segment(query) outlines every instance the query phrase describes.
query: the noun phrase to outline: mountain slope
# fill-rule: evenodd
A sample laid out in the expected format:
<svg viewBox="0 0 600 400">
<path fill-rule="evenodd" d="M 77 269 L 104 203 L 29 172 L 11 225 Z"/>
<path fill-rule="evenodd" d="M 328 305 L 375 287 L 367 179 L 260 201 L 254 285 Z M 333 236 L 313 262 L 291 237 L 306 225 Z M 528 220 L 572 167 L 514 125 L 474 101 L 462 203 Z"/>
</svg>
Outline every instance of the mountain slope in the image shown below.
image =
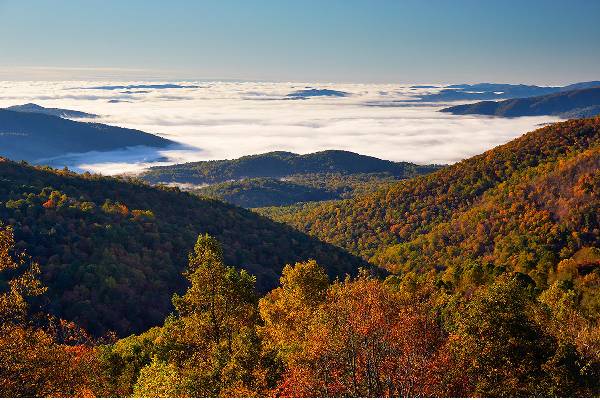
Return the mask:
<svg viewBox="0 0 600 400">
<path fill-rule="evenodd" d="M 95 118 L 99 115 L 91 114 L 79 111 L 67 109 L 53 108 L 49 108 L 43 107 L 33 103 L 27 103 L 27 104 L 11 106 L 4 109 L 11 111 L 25 112 L 34 113 L 38 113 L 55 116 L 63 118 Z"/>
<path fill-rule="evenodd" d="M 379 186 L 389 184 L 399 179 L 388 173 L 358 174 L 348 174 L 332 173 L 330 174 L 305 174 L 291 175 L 284 178 L 252 178 L 214 184 L 204 187 L 190 190 L 200 195 L 225 201 L 242 207 L 251 208 L 275 206 L 284 206 L 302 202 L 310 202 L 348 198 L 357 194 L 376 190 Z"/>
<path fill-rule="evenodd" d="M 476 84 L 463 84 L 451 85 L 444 88 L 437 93 L 421 95 L 419 101 L 434 102 L 451 101 L 490 100 L 496 100 L 516 98 L 522 98 L 545 95 L 578 89 L 582 89 L 596 87 L 600 86 L 600 81 L 590 81 L 588 82 L 582 82 L 560 87 L 561 86 L 553 86 L 555 87 L 515 84 L 480 83 Z"/>
<path fill-rule="evenodd" d="M 161 167 L 153 167 L 139 176 L 150 183 L 173 182 L 197 184 L 210 184 L 242 179 L 263 177 L 278 178 L 299 174 L 332 173 L 348 174 L 369 173 L 388 173 L 398 178 L 404 178 L 429 172 L 439 168 L 435 166 L 422 166 L 405 162 L 394 162 L 340 150 L 329 150 L 303 155 L 287 152 L 273 152 L 242 157 L 234 160 L 226 160 L 195 162 Z"/>
<path fill-rule="evenodd" d="M 508 117 L 535 116 L 544 115 L 554 115 L 569 118 L 578 118 L 595 116 L 600 113 L 600 87 L 583 89 L 569 91 L 534 97 L 514 99 L 497 102 L 487 101 L 471 104 L 454 106 L 443 109 L 440 111 L 460 115 L 475 114 Z"/>
<path fill-rule="evenodd" d="M 47 159 L 70 153 L 82 153 L 92 151 L 108 151 L 131 146 L 165 147 L 176 143 L 142 131 L 117 127 L 96 123 L 88 123 L 73 121 L 55 116 L 31 112 L 20 112 L 0 109 L 0 155 L 12 159 L 29 161 L 34 162 L 41 159 Z"/>
<path fill-rule="evenodd" d="M 479 273 L 483 275 L 490 270 L 499 268 L 528 273 L 540 287 L 544 287 L 552 276 L 560 272 L 559 262 L 585 250 L 600 246 L 600 216 L 597 211 L 600 207 L 600 146 L 568 156 L 557 162 L 551 162 L 527 169 L 514 175 L 508 180 L 488 191 L 470 209 L 454 213 L 449 221 L 435 226 L 431 231 L 408 242 L 389 247 L 375 257 L 377 263 L 395 271 L 420 270 L 430 268 L 445 270 L 445 280 L 456 284 L 467 276 Z M 582 263 L 578 268 L 581 276 L 600 266 Z"/>
<path fill-rule="evenodd" d="M 209 233 L 223 243 L 226 263 L 244 268 L 257 277 L 257 286 L 262 292 L 275 287 L 284 264 L 313 258 L 327 267 L 331 277 L 356 271 L 357 267 L 366 263 L 337 248 L 246 210 L 217 201 L 202 199 L 175 189 L 152 188 L 138 181 L 126 181 L 87 174 L 79 175 L 65 171 L 37 168 L 2 160 L 0 164 L 0 220 L 14 227 L 19 250 L 25 250 L 42 264 L 43 282 L 49 286 L 46 309 L 56 315 L 76 321 L 94 333 L 101 334 L 107 330 L 114 330 L 120 335 L 138 332 L 160 323 L 171 309 L 170 299 L 173 292 L 182 290 L 184 286 L 180 273 L 187 264 L 187 254 L 192 248 L 198 234 Z"/>
<path fill-rule="evenodd" d="M 460 214 L 474 209 L 474 205 L 482 201 L 486 192 L 508 185 L 517 191 L 515 184 L 506 183 L 531 169 L 548 165 L 556 170 L 561 162 L 567 162 L 567 158 L 585 151 L 597 149 L 600 144 L 600 117 L 589 119 L 573 120 L 544 127 L 482 154 L 427 175 L 400 182 L 375 193 L 348 200 L 309 205 L 302 207 L 291 207 L 287 213 L 285 209 L 265 210 L 265 213 L 326 241 L 336 244 L 393 270 L 402 269 L 403 261 L 401 249 L 389 250 L 400 244 L 423 238 Z M 424 241 L 423 246 L 414 251 L 425 253 L 435 245 L 430 241 Z M 478 230 L 466 229 L 464 235 L 473 235 Z M 553 249 L 553 256 L 557 258 L 561 249 Z M 432 233 L 428 240 L 432 240 L 437 237 Z M 484 241 L 480 246 L 491 246 Z M 591 166 L 588 172 L 596 173 Z M 551 187 L 546 190 L 559 190 Z M 577 229 L 586 225 L 581 223 Z M 422 268 L 430 266 L 423 263 Z"/>
</svg>

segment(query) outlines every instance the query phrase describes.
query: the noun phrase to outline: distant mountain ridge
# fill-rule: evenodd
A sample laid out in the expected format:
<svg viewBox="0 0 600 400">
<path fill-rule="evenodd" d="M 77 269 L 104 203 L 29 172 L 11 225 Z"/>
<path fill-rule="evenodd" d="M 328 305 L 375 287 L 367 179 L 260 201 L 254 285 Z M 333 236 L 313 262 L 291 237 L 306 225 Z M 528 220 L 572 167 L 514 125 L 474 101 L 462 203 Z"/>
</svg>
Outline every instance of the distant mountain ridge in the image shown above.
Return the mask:
<svg viewBox="0 0 600 400">
<path fill-rule="evenodd" d="M 283 206 L 299 203 L 322 201 L 349 198 L 359 193 L 371 192 L 404 178 L 398 178 L 388 173 L 358 174 L 343 174 L 339 173 L 325 174 L 301 174 L 288 176 L 284 178 L 251 178 L 214 184 L 190 190 L 194 193 L 207 197 L 222 200 L 246 208 L 251 208 Z"/>
<path fill-rule="evenodd" d="M 45 107 L 32 103 L 27 103 L 27 104 L 11 106 L 4 109 L 12 111 L 34 113 L 38 113 L 55 116 L 63 118 L 96 118 L 99 116 L 97 115 L 74 110 L 57 108 L 49 108 Z"/>
<path fill-rule="evenodd" d="M 352 174 L 363 173 L 388 173 L 399 178 L 418 175 L 435 170 L 435 166 L 424 166 L 406 162 L 393 162 L 342 150 L 328 150 L 319 152 L 301 155 L 289 152 L 279 151 L 247 156 L 232 160 L 203 161 L 165 166 L 153 167 L 141 174 L 141 178 L 151 183 L 168 183 L 173 182 L 197 184 L 210 184 L 250 178 L 281 178 L 292 175 L 301 174 L 330 173 Z"/>
<path fill-rule="evenodd" d="M 108 151 L 135 146 L 144 146 L 161 148 L 176 144 L 175 142 L 141 131 L 96 123 L 80 122 L 42 113 L 14 111 L 0 109 L 0 155 L 16 160 L 25 160 L 31 162 L 56 157 L 70 153 L 83 153 L 93 151 Z"/>
<path fill-rule="evenodd" d="M 304 99 L 312 97 L 346 97 L 350 95 L 349 93 L 342 91 L 329 89 L 325 89 L 307 88 L 308 89 L 298 90 L 288 94 L 286 97 L 294 99 Z"/>
<path fill-rule="evenodd" d="M 591 81 L 587 82 L 581 82 L 564 86 L 541 86 L 517 84 L 482 83 L 474 84 L 457 84 L 447 86 L 437 93 L 425 94 L 420 97 L 419 101 L 430 102 L 453 101 L 492 100 L 498 100 L 539 96 L 568 91 L 596 87 L 600 86 L 600 81 Z"/>
<path fill-rule="evenodd" d="M 568 118 L 578 118 L 591 117 L 600 114 L 600 87 L 592 88 L 580 89 L 540 96 L 516 99 L 512 99 L 499 102 L 487 101 L 450 107 L 442 109 L 441 111 L 459 115 L 464 115 L 471 114 L 510 117 L 553 115 Z"/>
</svg>

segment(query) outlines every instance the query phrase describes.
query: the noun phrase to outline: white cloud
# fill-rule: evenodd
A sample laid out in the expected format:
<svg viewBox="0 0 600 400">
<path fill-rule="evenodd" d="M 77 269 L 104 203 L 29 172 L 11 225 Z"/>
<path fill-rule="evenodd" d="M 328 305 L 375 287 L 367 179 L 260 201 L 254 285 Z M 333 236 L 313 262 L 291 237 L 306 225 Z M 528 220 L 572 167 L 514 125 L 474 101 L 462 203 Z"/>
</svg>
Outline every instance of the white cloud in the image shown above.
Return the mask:
<svg viewBox="0 0 600 400">
<path fill-rule="evenodd" d="M 312 83 L 200 82 L 177 82 L 183 85 L 198 85 L 202 87 L 152 90 L 146 93 L 122 94 L 83 88 L 88 86 L 134 84 L 139 82 L 0 82 L 0 107 L 29 102 L 51 107 L 69 108 L 102 115 L 100 122 L 148 131 L 197 148 L 196 150 L 143 151 L 139 149 L 63 159 L 69 166 L 105 173 L 115 173 L 124 170 L 135 171 L 157 163 L 230 158 L 276 150 L 284 150 L 304 153 L 328 149 L 342 149 L 392 160 L 425 163 L 452 163 L 479 153 L 510 140 L 537 127 L 541 123 L 556 121 L 555 117 L 533 117 L 509 119 L 450 115 L 438 112 L 443 105 L 412 104 L 405 101 L 420 93 L 438 89 L 411 89 L 409 85 L 324 84 Z M 327 88 L 351 93 L 350 97 L 316 97 L 304 100 L 285 100 L 286 94 L 305 87 Z M 131 102 L 108 103 L 115 99 L 125 99 Z"/>
</svg>

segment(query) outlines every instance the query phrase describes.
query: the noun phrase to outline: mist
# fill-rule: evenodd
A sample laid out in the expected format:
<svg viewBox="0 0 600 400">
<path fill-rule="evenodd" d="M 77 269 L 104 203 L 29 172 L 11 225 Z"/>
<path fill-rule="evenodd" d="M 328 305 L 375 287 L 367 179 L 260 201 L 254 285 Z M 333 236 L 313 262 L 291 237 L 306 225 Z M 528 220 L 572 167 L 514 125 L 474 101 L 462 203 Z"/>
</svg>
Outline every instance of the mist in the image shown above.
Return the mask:
<svg viewBox="0 0 600 400">
<path fill-rule="evenodd" d="M 47 107 L 67 108 L 100 115 L 94 122 L 139 129 L 179 142 L 182 146 L 161 150 L 139 147 L 110 152 L 80 154 L 39 161 L 57 167 L 66 166 L 77 171 L 88 171 L 106 174 L 135 173 L 151 166 L 193 161 L 236 158 L 240 156 L 278 150 L 306 153 L 330 149 L 341 149 L 395 161 L 409 161 L 423 164 L 436 163 L 451 164 L 507 142 L 546 123 L 558 121 L 556 117 L 501 118 L 451 115 L 438 111 L 451 103 L 431 104 L 414 102 L 420 94 L 435 93 L 440 88 L 420 87 L 416 88 L 411 85 L 241 82 L 163 82 L 161 87 L 157 82 L 0 82 L 0 107 L 31 102 Z M 308 89 L 325 89 L 347 93 L 343 96 L 290 97 L 288 94 Z M 145 90 L 129 90 L 139 86 Z"/>
</svg>

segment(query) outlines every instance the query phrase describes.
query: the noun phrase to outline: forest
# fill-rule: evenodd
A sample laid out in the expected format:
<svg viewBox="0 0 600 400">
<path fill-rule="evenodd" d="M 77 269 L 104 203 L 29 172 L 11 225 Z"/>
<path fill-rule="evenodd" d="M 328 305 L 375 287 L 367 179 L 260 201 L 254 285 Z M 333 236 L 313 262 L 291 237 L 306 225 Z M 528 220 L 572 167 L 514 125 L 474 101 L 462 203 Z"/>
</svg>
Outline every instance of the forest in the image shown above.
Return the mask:
<svg viewBox="0 0 600 400">
<path fill-rule="evenodd" d="M 189 264 L 183 274 L 189 284 L 185 294 L 172 296 L 174 311 L 162 324 L 145 332 L 118 340 L 110 335 L 94 339 L 72 323 L 41 312 L 30 306 L 30 299 L 41 295 L 46 289 L 39 280 L 40 266 L 23 254 L 14 251 L 13 231 L 6 227 L 0 231 L 0 271 L 9 278 L 0 299 L 0 357 L 2 362 L 0 394 L 4 397 L 64 396 L 215 397 L 291 396 L 296 397 L 470 396 L 509 397 L 594 396 L 598 394 L 600 329 L 597 319 L 580 309 L 581 288 L 573 284 L 573 277 L 562 276 L 544 290 L 523 272 L 499 273 L 490 284 L 472 284 L 468 291 L 450 289 L 435 272 L 392 275 L 382 280 L 363 270 L 356 276 L 331 281 L 322 267 L 312 260 L 284 267 L 279 286 L 260 298 L 255 293 L 255 278 L 243 269 L 226 266 L 219 242 L 209 235 L 200 235 L 189 257 Z"/>
<path fill-rule="evenodd" d="M 298 203 L 332 200 L 352 197 L 360 193 L 371 192 L 377 187 L 388 183 L 429 173 L 441 168 L 441 165 L 421 165 L 405 162 L 394 162 L 341 150 L 329 150 L 302 155 L 280 151 L 242 157 L 232 160 L 205 161 L 154 167 L 140 174 L 140 178 L 147 182 L 174 185 L 183 183 L 183 188 L 201 196 L 221 200 L 245 208 L 251 208 L 292 205 Z"/>
<path fill-rule="evenodd" d="M 285 178 L 296 175 L 327 174 L 353 175 L 358 174 L 386 174 L 399 179 L 412 177 L 431 172 L 441 167 L 436 165 L 418 165 L 413 163 L 388 161 L 347 151 L 335 150 L 329 150 L 301 155 L 295 153 L 279 151 L 242 157 L 232 160 L 221 160 L 194 162 L 164 166 L 153 167 L 140 175 L 142 179 L 151 183 L 164 183 L 175 182 L 195 184 L 214 184 L 250 178 Z"/>
<path fill-rule="evenodd" d="M 326 267 L 331 277 L 346 273 L 356 274 L 358 267 L 370 265 L 365 261 L 343 250 L 249 211 L 214 200 L 203 199 L 175 188 L 155 188 L 136 180 L 111 178 L 89 174 L 80 175 L 69 171 L 38 167 L 4 160 L 0 162 L 0 220 L 13 228 L 18 251 L 25 251 L 43 267 L 41 279 L 48 288 L 40 301 L 51 314 L 74 321 L 97 336 L 112 330 L 120 335 L 138 333 L 160 323 L 172 308 L 170 300 L 172 293 L 185 291 L 185 283 L 180 274 L 187 264 L 187 255 L 199 233 L 210 233 L 223 243 L 225 261 L 232 265 L 242 265 L 257 278 L 257 288 L 262 294 L 276 286 L 284 264 L 314 258 Z"/>
<path fill-rule="evenodd" d="M 422 176 L 386 184 L 346 199 L 258 209 L 280 223 L 250 211 L 166 187 L 151 187 L 139 181 L 100 177 L 1 161 L 0 227 L 0 364 L 0 396 L 267 397 L 597 397 L 600 393 L 600 172 L 600 117 L 556 123 L 536 130 L 482 154 Z M 149 309 L 161 311 L 156 315 L 146 315 Z M 155 305 L 160 292 L 161 308 Z"/>
<path fill-rule="evenodd" d="M 389 173 L 367 173 L 345 174 L 341 173 L 301 174 L 287 176 L 283 178 L 251 178 L 214 184 L 189 190 L 201 196 L 220 200 L 246 208 L 278 207 L 302 203 L 350 198 L 362 193 L 371 192 L 379 187 L 398 181 L 397 177 Z"/>
</svg>

